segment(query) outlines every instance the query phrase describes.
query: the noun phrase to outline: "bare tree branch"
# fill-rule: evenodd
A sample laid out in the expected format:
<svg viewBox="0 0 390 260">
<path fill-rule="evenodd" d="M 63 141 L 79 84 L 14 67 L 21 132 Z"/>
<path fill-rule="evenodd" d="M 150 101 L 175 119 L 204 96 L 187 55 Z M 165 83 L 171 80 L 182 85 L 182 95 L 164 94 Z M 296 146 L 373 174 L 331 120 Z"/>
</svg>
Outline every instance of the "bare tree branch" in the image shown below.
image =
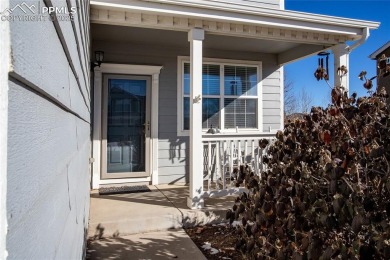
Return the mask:
<svg viewBox="0 0 390 260">
<path fill-rule="evenodd" d="M 284 112 L 286 116 L 291 114 L 297 112 L 298 108 L 297 102 L 297 98 L 293 90 L 294 86 L 293 82 L 286 77 L 286 73 L 284 76 Z"/>
<path fill-rule="evenodd" d="M 301 113 L 309 113 L 311 109 L 313 101 L 313 99 L 312 95 L 308 93 L 305 89 L 306 88 L 302 88 L 299 95 L 299 109 Z"/>
</svg>

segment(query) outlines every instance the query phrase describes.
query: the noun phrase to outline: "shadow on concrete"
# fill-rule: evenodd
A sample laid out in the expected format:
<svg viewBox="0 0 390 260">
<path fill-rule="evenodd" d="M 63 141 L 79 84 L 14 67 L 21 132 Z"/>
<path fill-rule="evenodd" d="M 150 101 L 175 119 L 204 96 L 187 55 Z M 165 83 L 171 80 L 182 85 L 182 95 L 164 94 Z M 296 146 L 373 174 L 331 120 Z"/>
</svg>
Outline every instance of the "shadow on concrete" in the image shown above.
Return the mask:
<svg viewBox="0 0 390 260">
<path fill-rule="evenodd" d="M 172 203 L 171 203 L 163 196 L 161 196 L 161 193 L 157 191 L 152 191 L 154 192 L 147 192 L 143 193 L 141 192 L 135 193 L 119 194 L 111 195 L 107 195 L 91 194 L 91 198 L 101 199 L 106 200 L 113 200 L 143 204 L 155 205 L 168 207 L 172 207 Z"/>
<path fill-rule="evenodd" d="M 106 200 L 113 200 L 136 203 L 143 204 L 153 205 L 167 207 L 171 207 L 173 206 L 179 209 L 188 209 L 187 204 L 187 198 L 189 195 L 189 187 L 182 185 L 156 185 L 157 190 L 151 192 L 143 193 L 142 192 L 136 193 L 121 194 L 111 195 L 107 195 L 91 194 L 91 198 L 94 198 Z M 233 196 L 228 196 L 216 198 L 205 198 L 205 209 L 218 209 L 223 208 L 230 207 L 237 195 L 231 195 Z"/>
<path fill-rule="evenodd" d="M 183 230 L 174 230 L 176 231 L 156 232 L 134 235 L 124 237 L 108 238 L 88 242 L 87 259 L 93 260 L 108 259 L 206 259 L 193 242 Z"/>
<path fill-rule="evenodd" d="M 104 231 L 105 229 L 100 222 L 96 227 L 95 230 L 95 235 L 93 236 L 93 240 L 95 240 L 102 239 L 104 235 Z"/>
<path fill-rule="evenodd" d="M 168 200 L 174 204 L 174 206 L 180 210 L 190 210 L 187 206 L 187 198 L 189 195 L 189 186 L 171 185 L 158 185 L 157 187 L 159 191 L 165 195 L 168 199 Z M 225 210 L 232 207 L 235 199 L 238 195 L 233 195 L 229 196 L 226 196 L 213 198 L 209 197 L 204 198 L 204 202 L 205 208 L 200 210 L 206 211 L 213 210 Z"/>
</svg>

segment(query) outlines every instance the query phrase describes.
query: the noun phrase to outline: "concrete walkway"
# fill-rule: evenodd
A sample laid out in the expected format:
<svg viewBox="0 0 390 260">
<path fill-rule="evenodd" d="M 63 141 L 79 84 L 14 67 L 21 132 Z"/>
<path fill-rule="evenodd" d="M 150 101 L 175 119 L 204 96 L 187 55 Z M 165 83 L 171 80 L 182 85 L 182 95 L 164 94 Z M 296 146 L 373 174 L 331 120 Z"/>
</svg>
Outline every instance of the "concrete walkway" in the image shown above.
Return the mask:
<svg viewBox="0 0 390 260">
<path fill-rule="evenodd" d="M 87 256 L 90 259 L 170 259 L 174 258 L 185 259 L 206 259 L 182 228 L 192 226 L 224 222 L 225 213 L 227 209 L 231 208 L 234 202 L 235 196 L 205 199 L 205 208 L 201 210 L 192 210 L 187 208 L 186 203 L 189 187 L 181 185 L 159 185 L 157 186 L 150 186 L 151 192 L 110 195 L 100 195 L 96 192 L 92 192 L 91 196 L 89 228 L 88 232 L 89 244 Z"/>
<path fill-rule="evenodd" d="M 137 234 L 114 238 L 107 238 L 90 242 L 87 252 L 87 259 L 92 260 L 119 259 L 168 259 L 183 259 L 202 260 L 206 259 L 202 253 L 188 236 L 183 229 L 179 229 L 181 230 L 153 232 L 145 234 Z"/>
</svg>

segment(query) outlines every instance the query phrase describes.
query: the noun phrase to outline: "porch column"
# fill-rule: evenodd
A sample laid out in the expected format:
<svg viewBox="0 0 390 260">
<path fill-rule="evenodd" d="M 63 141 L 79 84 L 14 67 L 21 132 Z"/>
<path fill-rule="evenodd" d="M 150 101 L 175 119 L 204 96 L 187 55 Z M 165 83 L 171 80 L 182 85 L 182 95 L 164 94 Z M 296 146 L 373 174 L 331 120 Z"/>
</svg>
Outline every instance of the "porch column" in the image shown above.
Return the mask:
<svg viewBox="0 0 390 260">
<path fill-rule="evenodd" d="M 93 86 L 94 100 L 93 115 L 94 117 L 93 126 L 92 155 L 93 153 L 92 178 L 92 189 L 99 189 L 101 172 L 101 156 L 102 148 L 101 150 L 102 126 L 102 83 L 103 79 L 101 67 L 96 67 L 93 74 L 94 78 Z"/>
<path fill-rule="evenodd" d="M 334 86 L 343 86 L 348 93 L 349 89 L 349 74 L 348 72 L 345 76 L 341 77 L 338 74 L 338 68 L 342 66 L 343 64 L 349 71 L 349 52 L 346 44 L 341 44 L 333 47 L 332 50 L 334 57 Z"/>
<path fill-rule="evenodd" d="M 204 38 L 204 30 L 195 28 L 189 31 L 188 38 L 190 45 L 190 158 L 189 162 L 190 178 L 190 184 L 189 197 L 187 200 L 187 206 L 192 209 L 204 207 L 203 192 L 203 156 L 202 133 L 202 55 L 202 45 Z"/>
</svg>

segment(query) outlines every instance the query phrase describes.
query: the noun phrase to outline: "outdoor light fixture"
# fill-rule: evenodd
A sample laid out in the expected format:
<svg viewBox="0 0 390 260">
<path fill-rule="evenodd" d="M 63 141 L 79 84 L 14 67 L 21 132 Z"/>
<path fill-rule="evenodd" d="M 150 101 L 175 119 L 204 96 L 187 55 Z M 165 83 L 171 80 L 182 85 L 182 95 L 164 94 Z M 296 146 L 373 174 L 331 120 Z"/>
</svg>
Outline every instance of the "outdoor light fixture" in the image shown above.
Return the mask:
<svg viewBox="0 0 390 260">
<path fill-rule="evenodd" d="M 216 128 L 215 127 L 214 129 L 212 124 L 210 129 L 208 129 L 207 133 L 210 134 L 216 134 L 220 133 L 220 129 Z"/>
<path fill-rule="evenodd" d="M 99 68 L 102 62 L 103 62 L 104 56 L 104 52 L 102 51 L 95 51 L 95 61 L 93 62 L 91 62 L 91 70 L 95 70 L 94 69 L 97 65 Z"/>
</svg>

